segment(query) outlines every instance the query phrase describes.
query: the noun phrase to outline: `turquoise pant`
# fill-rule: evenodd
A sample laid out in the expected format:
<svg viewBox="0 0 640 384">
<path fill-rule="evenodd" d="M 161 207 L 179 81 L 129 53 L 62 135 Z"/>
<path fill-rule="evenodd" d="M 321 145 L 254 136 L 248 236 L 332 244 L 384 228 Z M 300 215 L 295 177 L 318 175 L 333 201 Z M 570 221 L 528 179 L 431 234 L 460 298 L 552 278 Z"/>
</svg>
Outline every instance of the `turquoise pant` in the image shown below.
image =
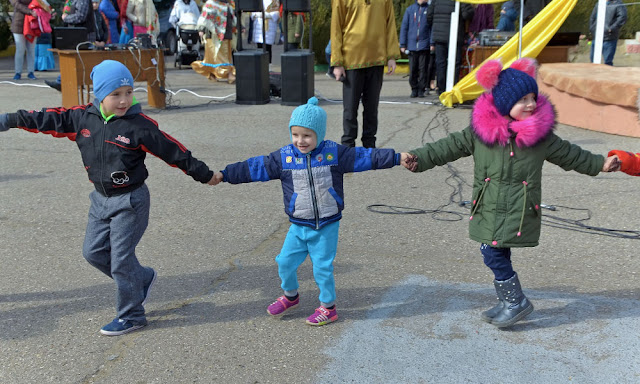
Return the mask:
<svg viewBox="0 0 640 384">
<path fill-rule="evenodd" d="M 313 273 L 315 281 L 320 291 L 319 300 L 323 306 L 332 306 L 336 300 L 335 283 L 333 272 L 333 263 L 337 250 L 339 226 L 339 221 L 327 225 L 318 230 L 305 226 L 291 224 L 280 253 L 275 259 L 278 265 L 278 272 L 282 282 L 281 286 L 284 291 L 297 291 L 299 286 L 297 276 L 297 270 L 309 254 L 313 267 Z"/>
</svg>

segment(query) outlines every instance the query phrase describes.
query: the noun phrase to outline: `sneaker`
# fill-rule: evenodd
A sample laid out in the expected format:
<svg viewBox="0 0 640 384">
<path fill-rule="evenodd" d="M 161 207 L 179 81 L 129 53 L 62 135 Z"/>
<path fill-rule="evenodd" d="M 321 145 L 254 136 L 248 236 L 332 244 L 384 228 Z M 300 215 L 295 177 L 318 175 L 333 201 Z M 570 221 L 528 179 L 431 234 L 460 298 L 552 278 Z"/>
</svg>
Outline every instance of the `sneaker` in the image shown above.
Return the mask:
<svg viewBox="0 0 640 384">
<path fill-rule="evenodd" d="M 117 336 L 131 332 L 141 328 L 147 324 L 134 324 L 129 321 L 115 318 L 112 322 L 102 327 L 100 331 L 101 334 L 109 336 Z"/>
<path fill-rule="evenodd" d="M 293 301 L 288 300 L 284 295 L 278 298 L 277 298 L 275 302 L 268 306 L 267 311 L 270 315 L 275 316 L 279 316 L 283 314 L 288 310 L 298 305 L 299 303 L 299 296 Z"/>
<path fill-rule="evenodd" d="M 144 295 L 144 299 L 142 303 L 143 307 L 145 305 L 149 297 L 149 294 L 153 285 L 156 281 L 157 275 L 156 271 L 152 269 L 153 275 L 151 281 L 145 286 L 144 287 L 144 292 L 143 290 Z"/>
<path fill-rule="evenodd" d="M 21 74 L 17 73 L 16 73 L 13 78 L 13 80 L 20 80 L 21 78 Z"/>
<path fill-rule="evenodd" d="M 28 73 L 27 77 L 32 80 L 37 80 L 37 79 L 33 72 L 29 72 L 31 73 Z"/>
<path fill-rule="evenodd" d="M 45 80 L 44 82 L 49 86 L 54 89 L 61 91 L 61 83 L 57 82 L 58 81 Z"/>
<path fill-rule="evenodd" d="M 310 325 L 317 326 L 321 326 L 335 321 L 338 319 L 337 312 L 336 308 L 329 310 L 322 306 L 318 307 L 314 313 L 306 319 L 306 323 Z"/>
</svg>

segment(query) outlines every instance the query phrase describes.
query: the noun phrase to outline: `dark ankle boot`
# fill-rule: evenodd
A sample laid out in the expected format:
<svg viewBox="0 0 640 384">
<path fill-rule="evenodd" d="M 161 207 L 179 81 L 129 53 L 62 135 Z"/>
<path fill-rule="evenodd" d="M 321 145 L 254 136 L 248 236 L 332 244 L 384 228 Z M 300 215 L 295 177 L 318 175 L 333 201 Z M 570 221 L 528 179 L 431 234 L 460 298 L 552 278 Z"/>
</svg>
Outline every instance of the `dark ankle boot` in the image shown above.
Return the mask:
<svg viewBox="0 0 640 384">
<path fill-rule="evenodd" d="M 497 294 L 497 298 L 498 302 L 494 307 L 481 313 L 481 319 L 486 322 L 491 323 L 494 317 L 499 314 L 502 310 L 505 305 L 504 299 L 505 300 L 504 296 L 502 292 L 499 288 L 499 282 L 496 280 L 494 280 L 494 286 Z"/>
<path fill-rule="evenodd" d="M 517 274 L 513 274 L 515 275 L 508 280 L 496 282 L 496 290 L 499 291 L 504 299 L 504 305 L 501 311 L 492 319 L 491 323 L 497 327 L 502 328 L 511 326 L 525 317 L 532 312 L 534 308 L 532 304 L 523 293 Z"/>
</svg>

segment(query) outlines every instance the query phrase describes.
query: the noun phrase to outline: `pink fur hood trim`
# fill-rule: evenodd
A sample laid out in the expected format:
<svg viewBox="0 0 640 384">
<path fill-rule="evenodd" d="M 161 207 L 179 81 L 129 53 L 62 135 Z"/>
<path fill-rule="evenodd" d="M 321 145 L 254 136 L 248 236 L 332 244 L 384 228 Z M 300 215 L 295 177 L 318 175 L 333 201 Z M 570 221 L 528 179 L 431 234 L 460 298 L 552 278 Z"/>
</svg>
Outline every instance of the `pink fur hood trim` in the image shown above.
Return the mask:
<svg viewBox="0 0 640 384">
<path fill-rule="evenodd" d="M 497 110 L 493 102 L 493 96 L 488 92 L 480 96 L 475 103 L 472 113 L 471 120 L 471 126 L 473 131 L 483 143 L 490 146 L 497 144 L 505 147 L 508 143 L 510 138 L 515 134 L 515 143 L 519 148 L 528 147 L 532 147 L 544 140 L 552 132 L 555 127 L 556 121 L 556 114 L 553 106 L 544 95 L 539 94 L 537 100 L 537 106 L 530 117 L 524 120 L 518 121 L 512 119 L 501 115 Z"/>
</svg>

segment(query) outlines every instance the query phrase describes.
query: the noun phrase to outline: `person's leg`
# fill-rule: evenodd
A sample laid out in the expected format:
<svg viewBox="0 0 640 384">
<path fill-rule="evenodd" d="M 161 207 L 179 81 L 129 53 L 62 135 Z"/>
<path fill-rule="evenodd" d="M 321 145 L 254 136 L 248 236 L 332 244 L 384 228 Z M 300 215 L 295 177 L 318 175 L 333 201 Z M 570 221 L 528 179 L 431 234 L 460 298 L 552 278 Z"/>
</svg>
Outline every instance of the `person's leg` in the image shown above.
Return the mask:
<svg viewBox="0 0 640 384">
<path fill-rule="evenodd" d="M 512 277 L 515 273 L 512 267 L 511 258 L 511 253 L 510 248 L 495 248 L 483 243 L 480 249 L 481 249 L 485 265 L 491 269 L 494 274 L 496 280 L 506 280 Z"/>
<path fill-rule="evenodd" d="M 603 57 L 604 63 L 608 65 L 613 66 L 613 59 L 616 51 L 617 45 L 617 40 L 610 40 L 606 41 L 603 41 L 603 51 L 602 55 Z"/>
<path fill-rule="evenodd" d="M 454 85 L 458 83 L 460 77 L 460 73 L 462 65 L 462 59 L 463 55 L 465 52 L 464 45 L 460 44 L 457 45 L 456 54 L 454 78 Z"/>
<path fill-rule="evenodd" d="M 410 52 L 408 56 L 409 62 L 409 82 L 411 89 L 411 93 L 410 97 L 414 98 L 418 96 L 418 87 L 419 65 L 418 61 L 420 56 L 415 52 Z"/>
<path fill-rule="evenodd" d="M 594 61 L 594 53 L 595 43 L 595 39 L 591 41 L 590 58 L 590 62 L 593 63 Z"/>
<path fill-rule="evenodd" d="M 344 145 L 354 147 L 358 132 L 358 127 L 357 114 L 364 85 L 365 79 L 363 69 L 346 70 L 346 78 L 343 82 L 343 135 L 340 142 Z"/>
<path fill-rule="evenodd" d="M 421 51 L 413 53 L 418 56 L 417 62 L 418 70 L 418 81 L 417 79 L 418 95 L 419 97 L 423 97 L 425 94 L 425 90 L 428 94 L 427 74 L 428 76 L 428 51 L 424 50 L 426 51 Z"/>
<path fill-rule="evenodd" d="M 376 137 L 378 126 L 378 108 L 381 89 L 383 81 L 384 70 L 383 66 L 364 68 L 366 78 L 364 87 L 362 93 L 363 115 L 363 125 L 362 142 L 364 147 L 369 148 L 375 148 L 376 142 Z"/>
<path fill-rule="evenodd" d="M 427 81 L 429 89 L 435 90 L 436 88 L 435 80 L 436 78 L 435 52 L 435 49 L 432 53 L 432 51 L 428 51 L 428 56 L 427 60 L 428 64 Z"/>
<path fill-rule="evenodd" d="M 276 256 L 275 260 L 278 265 L 278 273 L 281 280 L 281 287 L 285 293 L 290 296 L 294 296 L 297 292 L 299 285 L 297 277 L 297 270 L 304 261 L 309 251 L 307 245 L 305 238 L 305 233 L 306 227 L 295 224 L 291 224 L 288 232 L 286 236 L 280 253 Z"/>
<path fill-rule="evenodd" d="M 438 95 L 446 91 L 446 77 L 447 69 L 448 51 L 447 44 L 443 43 L 436 43 L 435 47 L 436 53 L 436 78 L 438 90 Z"/>
<path fill-rule="evenodd" d="M 105 215 L 106 211 L 101 208 L 106 202 L 108 198 L 94 190 L 90 195 L 91 203 L 88 216 L 88 220 L 83 247 L 83 257 L 93 266 L 112 279 L 111 270 L 111 249 L 109 237 L 110 235 L 110 219 Z"/>
<path fill-rule="evenodd" d="M 266 49 L 269 55 L 269 64 L 273 63 L 272 62 L 272 45 L 270 44 L 266 44 Z"/>
<path fill-rule="evenodd" d="M 34 42 L 26 42 L 26 49 L 27 67 L 27 71 L 30 76 L 31 79 L 35 79 L 34 73 L 35 69 L 35 58 L 36 40 L 32 41 Z"/>
<path fill-rule="evenodd" d="M 335 281 L 333 272 L 334 268 L 333 264 L 337 251 L 339 227 L 339 221 L 327 225 L 318 230 L 308 229 L 311 231 L 308 243 L 309 245 L 309 255 L 313 265 L 313 272 L 316 283 L 320 291 L 319 298 L 320 304 L 326 308 L 334 306 L 336 297 L 335 286 Z"/>
<path fill-rule="evenodd" d="M 26 49 L 26 40 L 24 36 L 25 35 L 13 33 L 13 36 L 15 44 L 14 66 L 14 70 L 16 77 L 20 77 L 22 71 Z"/>
<path fill-rule="evenodd" d="M 111 213 L 111 274 L 117 286 L 117 310 L 119 319 L 130 321 L 135 324 L 146 324 L 145 312 L 142 303 L 145 297 L 144 288 L 153 278 L 153 269 L 141 266 L 135 254 L 135 249 L 146 229 L 148 224 L 150 201 L 149 192 L 145 184 L 139 188 L 127 194 L 110 197 L 107 205 Z"/>
</svg>

